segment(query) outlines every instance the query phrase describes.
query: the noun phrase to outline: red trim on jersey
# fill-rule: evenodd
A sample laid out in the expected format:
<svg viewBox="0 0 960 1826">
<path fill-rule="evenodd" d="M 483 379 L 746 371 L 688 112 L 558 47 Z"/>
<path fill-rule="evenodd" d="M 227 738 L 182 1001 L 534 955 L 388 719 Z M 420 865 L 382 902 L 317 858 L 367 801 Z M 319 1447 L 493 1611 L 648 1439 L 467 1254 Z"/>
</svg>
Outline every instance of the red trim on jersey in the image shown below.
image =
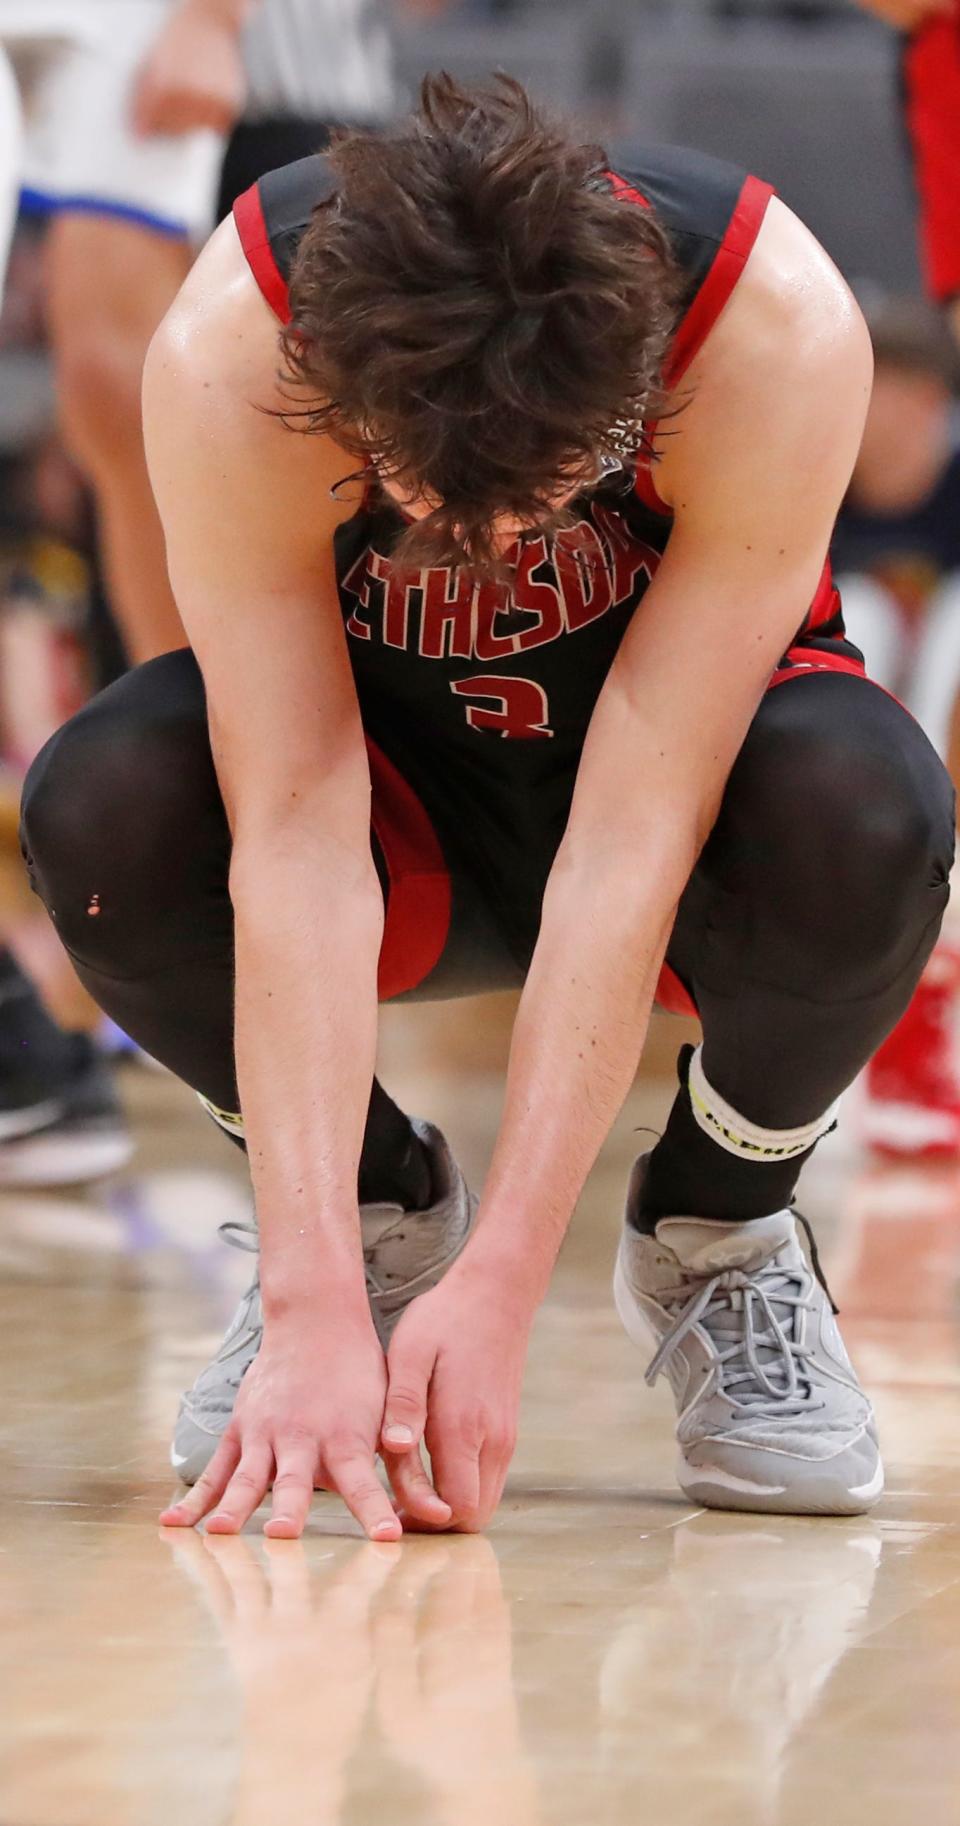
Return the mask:
<svg viewBox="0 0 960 1826">
<path fill-rule="evenodd" d="M 912 145 L 920 221 L 920 235 L 925 278 L 933 297 L 944 303 L 960 294 L 960 8 L 951 16 L 933 18 L 908 40 L 903 57 L 903 89 L 906 123 Z"/>
<path fill-rule="evenodd" d="M 729 223 L 706 277 L 680 324 L 672 346 L 663 384 L 669 388 L 674 387 L 700 350 L 738 283 L 758 234 L 769 202 L 775 193 L 771 185 L 753 176 L 747 176 Z M 654 482 L 652 467 L 649 462 L 637 464 L 635 492 L 651 510 L 669 517 L 673 510 L 660 498 Z M 634 192 L 622 181 L 617 194 L 643 201 L 639 192 Z M 654 437 L 656 425 L 647 427 L 648 438 Z"/>
<path fill-rule="evenodd" d="M 259 190 L 259 184 L 255 184 L 234 201 L 233 214 L 242 248 L 257 284 L 269 306 L 282 323 L 288 323 L 291 317 L 287 284 L 275 261 L 264 217 Z"/>
<path fill-rule="evenodd" d="M 774 194 L 773 186 L 753 176 L 747 176 L 732 216 L 708 273 L 680 325 L 671 350 L 670 362 L 665 379 L 667 385 L 673 387 L 699 351 L 734 290 L 757 238 L 768 204 Z"/>
<path fill-rule="evenodd" d="M 651 207 L 649 199 L 621 176 L 612 170 L 608 170 L 604 175 L 609 181 L 616 199 L 630 202 L 647 209 Z"/>
<path fill-rule="evenodd" d="M 389 894 L 378 971 L 379 998 L 384 1001 L 416 987 L 428 976 L 441 957 L 447 939 L 451 915 L 451 884 L 441 848 L 426 812 L 418 797 L 383 751 L 367 736 L 366 741 L 372 788 L 371 824 L 382 850 L 389 878 Z"/>
</svg>

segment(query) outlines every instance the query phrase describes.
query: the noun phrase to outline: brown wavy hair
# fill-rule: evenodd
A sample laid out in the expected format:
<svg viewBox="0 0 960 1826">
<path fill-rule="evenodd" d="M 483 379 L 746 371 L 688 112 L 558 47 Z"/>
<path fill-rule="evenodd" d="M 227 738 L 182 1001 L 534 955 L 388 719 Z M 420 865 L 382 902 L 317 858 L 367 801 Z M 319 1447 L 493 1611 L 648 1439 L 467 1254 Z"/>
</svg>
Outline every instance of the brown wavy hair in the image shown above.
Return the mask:
<svg viewBox="0 0 960 1826">
<path fill-rule="evenodd" d="M 550 500 L 604 456 L 621 454 L 625 425 L 635 431 L 662 407 L 661 374 L 680 287 L 667 234 L 651 211 L 616 200 L 602 149 L 582 143 L 536 108 L 520 84 L 504 75 L 470 91 L 439 73 L 424 79 L 418 110 L 383 134 L 347 130 L 336 135 L 329 152 L 335 194 L 316 209 L 300 243 L 289 286 L 292 316 L 282 340 L 291 425 L 332 436 L 348 453 L 439 499 L 437 510 L 408 528 L 396 555 L 400 562 L 465 564 L 475 571 L 497 570 L 493 517 L 507 511 L 532 528 L 562 523 Z"/>
</svg>

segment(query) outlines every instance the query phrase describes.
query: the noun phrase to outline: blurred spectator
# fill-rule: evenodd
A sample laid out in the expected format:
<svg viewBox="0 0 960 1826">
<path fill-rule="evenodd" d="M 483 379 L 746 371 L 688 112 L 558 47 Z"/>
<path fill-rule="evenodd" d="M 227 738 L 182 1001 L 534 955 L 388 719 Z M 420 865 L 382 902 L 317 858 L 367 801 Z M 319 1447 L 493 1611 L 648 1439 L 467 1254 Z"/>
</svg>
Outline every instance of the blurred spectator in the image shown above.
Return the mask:
<svg viewBox="0 0 960 1826">
<path fill-rule="evenodd" d="M 900 88 L 905 124 L 913 158 L 917 198 L 919 239 L 925 279 L 930 296 L 944 307 L 960 340 L 960 0 L 860 0 L 866 8 L 903 32 Z"/>
<path fill-rule="evenodd" d="M 44 279 L 44 307 L 56 344 L 59 417 L 99 496 L 99 521 L 119 615 L 135 647 L 143 626 L 177 628 L 159 537 L 151 537 L 151 499 L 139 428 L 139 375 L 147 340 L 188 271 L 190 234 L 201 236 L 210 223 L 222 135 L 243 103 L 243 62 L 228 26 L 233 0 L 83 0 L 0 0 L 0 160 L 0 282 L 15 186 L 22 183 L 22 203 L 54 218 Z M 18 471 L 7 471 L 5 564 L 0 597 L 0 727 L 5 759 L 20 770 L 45 736 L 90 690 L 81 630 L 96 589 L 88 553 L 89 512 L 77 474 L 56 442 L 20 420 L 15 430 L 30 443 Z M 12 950 L 0 950 L 0 1183 L 23 1185 L 92 1178 L 130 1159 L 131 1140 L 107 1066 L 92 1038 L 52 1020 Z M 39 305 L 30 248 L 22 242 L 5 330 L 8 339 L 31 340 Z M 28 923 L 5 899 L 4 932 L 54 995 L 41 955 L 27 944 Z M 3 792 L 2 835 L 9 846 L 9 792 Z"/>
<path fill-rule="evenodd" d="M 49 370 L 39 345 L 43 321 L 49 326 L 57 383 L 56 414 L 77 461 L 92 484 L 113 609 L 131 660 L 145 660 L 184 640 L 167 576 L 162 536 L 146 471 L 140 421 L 140 376 L 148 340 L 176 294 L 219 203 L 220 214 L 264 171 L 315 151 L 336 119 L 376 122 L 394 102 L 390 41 L 379 0 L 157 0 L 132 10 L 105 0 L 47 6 L 43 0 L 0 0 L 0 283 L 15 181 L 24 177 L 23 204 L 50 220 L 42 273 L 36 238 L 22 234 L 12 253 L 0 361 L 25 384 L 1 387 L 0 433 L 26 453 L 2 477 L 0 562 L 0 868 L 12 845 L 15 778 L 50 734 L 117 665 L 108 639 L 91 533 L 92 517 L 78 474 L 49 430 L 52 401 L 37 382 Z M 55 1028 L 9 949 L 0 951 L 0 1184 L 92 1176 L 127 1158 L 130 1144 L 115 1097 L 90 1038 Z M 68 1028 L 91 1018 L 63 952 L 53 966 L 35 925 L 0 900 L 0 928 Z M 440 10 L 445 0 L 394 0 L 420 15 Z"/>
<path fill-rule="evenodd" d="M 960 423 L 955 389 L 960 365 L 951 340 L 935 310 L 915 300 L 894 300 L 868 311 L 876 362 L 873 394 L 858 461 L 836 528 L 832 559 L 840 581 L 850 636 L 865 652 L 872 675 L 907 697 L 937 746 L 945 753 L 953 681 L 941 678 L 939 692 L 924 662 L 932 633 L 943 618 L 941 599 L 951 602 L 960 580 Z"/>
<path fill-rule="evenodd" d="M 868 311 L 877 362 L 874 389 L 859 458 L 836 528 L 833 557 L 850 637 L 864 651 L 871 675 L 904 698 L 960 782 L 960 422 L 957 404 L 958 357 L 952 340 L 935 307 L 900 299 Z M 960 1153 L 960 1077 L 956 1058 L 955 1023 L 960 987 L 960 937 L 955 914 L 948 919 L 907 1014 L 878 1052 L 867 1073 L 866 1137 L 877 1150 L 894 1155 L 959 1157 Z"/>
<path fill-rule="evenodd" d="M 33 450 L 6 466 L 0 507 L 0 735 L 4 765 L 22 774 L 43 741 L 87 700 L 93 683 L 86 641 L 93 587 L 91 514 L 83 481 L 52 432 Z"/>
</svg>

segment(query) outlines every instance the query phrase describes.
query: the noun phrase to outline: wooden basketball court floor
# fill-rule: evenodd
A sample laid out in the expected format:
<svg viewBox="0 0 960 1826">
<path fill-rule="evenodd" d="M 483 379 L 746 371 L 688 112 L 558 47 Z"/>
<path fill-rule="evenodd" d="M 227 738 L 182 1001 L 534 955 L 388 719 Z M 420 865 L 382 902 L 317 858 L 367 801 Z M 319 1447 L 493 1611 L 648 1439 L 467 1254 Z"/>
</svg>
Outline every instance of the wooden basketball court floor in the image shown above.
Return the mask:
<svg viewBox="0 0 960 1826">
<path fill-rule="evenodd" d="M 591 1180 L 536 1330 L 525 1389 L 521 1443 L 503 1505 L 487 1536 L 366 1545 L 333 1499 L 319 1496 L 303 1543 L 265 1543 L 257 1521 L 234 1541 L 159 1531 L 154 1518 L 173 1487 L 165 1453 L 177 1395 L 219 1336 L 250 1263 L 218 1242 L 216 1224 L 247 1209 L 243 1165 L 169 1077 L 136 1070 L 123 1077 L 142 1145 L 132 1168 L 93 1191 L 0 1196 L 0 1624 L 0 1826 L 688 1826 L 953 1826 L 960 1813 L 960 1170 L 880 1170 L 862 1159 L 849 1133 L 829 1143 L 804 1189 L 851 1347 L 880 1409 L 889 1491 L 870 1519 L 798 1521 L 695 1511 L 674 1486 L 670 1399 L 643 1386 L 643 1363 L 620 1332 L 608 1290 L 627 1166 L 670 1097 L 667 1077 L 647 1078 L 634 1095 Z M 447 1025 L 413 1038 L 396 1021 L 386 1037 L 393 1094 L 446 1126 L 474 1178 L 482 1174 L 500 1097 L 494 1059 L 451 1040 Z"/>
</svg>

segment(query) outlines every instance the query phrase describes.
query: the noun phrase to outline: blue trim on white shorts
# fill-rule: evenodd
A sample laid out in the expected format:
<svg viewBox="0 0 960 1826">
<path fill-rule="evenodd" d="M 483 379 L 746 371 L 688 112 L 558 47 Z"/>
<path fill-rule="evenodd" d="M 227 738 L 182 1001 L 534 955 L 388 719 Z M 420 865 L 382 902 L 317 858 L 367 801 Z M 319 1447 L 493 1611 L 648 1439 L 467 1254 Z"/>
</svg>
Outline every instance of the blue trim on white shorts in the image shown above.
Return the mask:
<svg viewBox="0 0 960 1826">
<path fill-rule="evenodd" d="M 170 238 L 191 239 L 191 230 L 184 222 L 161 216 L 141 207 L 93 195 L 48 193 L 25 186 L 20 193 L 20 209 L 27 214 L 57 214 L 66 212 L 114 217 Z"/>
</svg>

